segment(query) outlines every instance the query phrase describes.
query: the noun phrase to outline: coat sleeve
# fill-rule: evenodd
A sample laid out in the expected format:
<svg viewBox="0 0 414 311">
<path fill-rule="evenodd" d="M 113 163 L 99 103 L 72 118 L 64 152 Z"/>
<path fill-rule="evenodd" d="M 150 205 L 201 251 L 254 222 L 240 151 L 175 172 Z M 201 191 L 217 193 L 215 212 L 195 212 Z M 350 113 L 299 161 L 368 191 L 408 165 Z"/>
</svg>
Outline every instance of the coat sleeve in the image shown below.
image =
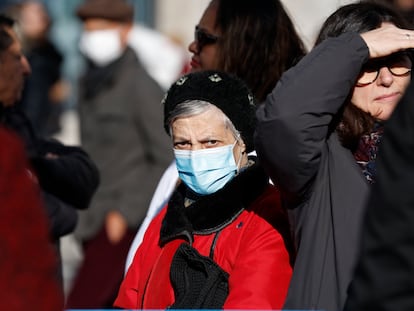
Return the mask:
<svg viewBox="0 0 414 311">
<path fill-rule="evenodd" d="M 120 286 L 116 299 L 114 303 L 114 307 L 118 308 L 127 309 L 136 309 L 139 304 L 139 298 L 142 294 L 139 290 L 138 286 L 140 278 L 140 271 L 139 266 L 141 261 L 142 253 L 140 249 L 143 245 L 138 249 L 135 255 L 132 263 L 128 270 L 126 275 Z"/>
<path fill-rule="evenodd" d="M 73 232 L 77 224 L 78 216 L 76 209 L 72 206 L 64 202 L 58 198 L 54 196 L 49 193 L 42 191 L 42 194 L 49 221 L 50 232 L 53 239 L 56 240 L 65 235 Z"/>
<path fill-rule="evenodd" d="M 156 253 L 159 248 L 158 244 L 160 228 L 161 228 L 161 223 L 165 215 L 166 207 L 152 220 L 145 234 L 142 242 L 135 254 L 133 260 L 119 289 L 117 297 L 113 305 L 118 308 L 129 309 L 133 309 L 142 308 L 142 304 L 144 295 L 144 287 L 146 286 L 151 273 L 152 268 L 156 261 L 157 257 Z"/>
<path fill-rule="evenodd" d="M 333 119 L 347 99 L 362 65 L 368 56 L 368 49 L 362 38 L 357 33 L 348 33 L 336 38 L 329 38 L 317 46 L 294 67 L 285 73 L 271 94 L 269 94 L 263 105 L 257 110 L 258 124 L 255 135 L 256 147 L 259 158 L 275 184 L 279 185 L 286 197 L 294 200 L 303 198 L 312 185 L 312 181 L 316 174 L 319 167 L 321 152 L 333 125 Z"/>
<path fill-rule="evenodd" d="M 48 140 L 40 140 L 38 144 L 39 154 L 31 158 L 31 163 L 35 171 L 42 189 L 55 196 L 64 202 L 78 209 L 84 209 L 88 207 L 91 199 L 99 184 L 99 173 L 97 168 L 87 153 L 79 147 L 71 146 L 66 146 L 56 141 Z M 47 153 L 57 154 L 57 158 L 46 158 Z"/>
<path fill-rule="evenodd" d="M 88 154 L 79 147 L 71 146 L 66 146 L 56 140 L 50 139 L 39 138 L 35 132 L 31 123 L 23 111 L 14 105 L 13 107 L 8 107 L 5 113 L 5 125 L 19 135 L 23 141 L 32 167 L 39 181 L 41 188 L 69 204 L 79 209 L 88 208 L 89 202 L 99 183 L 99 174 L 97 168 L 90 158 Z M 45 157 L 50 153 L 58 156 L 52 159 Z"/>
<path fill-rule="evenodd" d="M 274 212 L 274 206 L 268 205 L 276 203 L 274 201 L 261 202 L 261 209 L 254 211 L 255 215 L 253 220 L 244 234 L 236 262 L 230 274 L 229 281 L 229 295 L 224 305 L 224 309 L 270 309 L 277 310 L 281 309 L 286 297 L 289 284 L 291 278 L 292 270 L 289 260 L 289 254 L 284 239 L 278 230 L 275 229 L 276 217 L 281 216 Z"/>
</svg>

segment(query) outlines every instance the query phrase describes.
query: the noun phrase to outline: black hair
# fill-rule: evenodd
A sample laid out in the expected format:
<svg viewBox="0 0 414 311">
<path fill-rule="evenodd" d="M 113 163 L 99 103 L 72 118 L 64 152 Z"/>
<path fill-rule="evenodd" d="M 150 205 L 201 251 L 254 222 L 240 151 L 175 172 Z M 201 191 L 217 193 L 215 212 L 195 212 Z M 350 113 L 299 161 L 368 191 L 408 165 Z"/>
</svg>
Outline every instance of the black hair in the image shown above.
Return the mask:
<svg viewBox="0 0 414 311">
<path fill-rule="evenodd" d="M 383 1 L 375 0 L 367 0 L 346 5 L 341 7 L 330 16 L 327 19 L 322 26 L 316 41 L 316 45 L 330 37 L 336 37 L 347 32 L 352 32 L 363 33 L 380 27 L 382 23 L 386 22 L 391 23 L 400 28 L 409 28 L 409 25 L 402 15 L 391 6 Z M 338 120 L 337 131 L 342 144 L 347 148 L 353 151 L 357 148 L 360 137 L 365 134 L 371 132 L 376 121 L 375 117 L 362 110 L 350 102 L 351 94 L 348 97 L 348 103 L 343 107 L 343 111 Z M 408 54 L 412 55 L 411 50 Z"/>
<path fill-rule="evenodd" d="M 1 53 L 10 47 L 10 46 L 13 42 L 13 38 L 10 35 L 6 29 L 7 28 L 12 28 L 15 22 L 13 19 L 6 15 L 0 13 L 0 53 Z"/>
<path fill-rule="evenodd" d="M 279 0 L 212 0 L 212 5 L 217 5 L 216 27 L 222 33 L 219 42 L 218 69 L 224 71 L 232 73 L 245 81 L 260 103 L 275 86 L 284 71 L 297 63 L 306 53 L 303 43 L 296 31 L 293 23 Z"/>
<path fill-rule="evenodd" d="M 380 27 L 383 22 L 389 22 L 400 28 L 408 28 L 409 25 L 399 12 L 397 12 L 394 8 L 383 1 L 375 0 L 366 0 L 346 5 L 341 7 L 329 17 L 327 19 L 322 26 L 316 41 L 316 45 L 329 37 L 336 37 L 347 32 L 352 32 L 363 33 Z"/>
</svg>

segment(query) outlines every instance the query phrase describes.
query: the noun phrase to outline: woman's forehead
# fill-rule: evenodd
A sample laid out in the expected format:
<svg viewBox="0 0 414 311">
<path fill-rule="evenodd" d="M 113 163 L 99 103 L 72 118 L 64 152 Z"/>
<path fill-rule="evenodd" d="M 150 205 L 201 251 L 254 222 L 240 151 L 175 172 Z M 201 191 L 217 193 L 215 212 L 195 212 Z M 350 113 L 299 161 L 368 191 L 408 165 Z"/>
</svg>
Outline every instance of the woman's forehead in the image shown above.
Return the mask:
<svg viewBox="0 0 414 311">
<path fill-rule="evenodd" d="M 203 112 L 189 116 L 185 116 L 179 117 L 174 120 L 172 124 L 173 127 L 185 124 L 188 125 L 208 127 L 215 127 L 224 126 L 225 115 L 222 111 L 214 106 L 208 109 Z"/>
</svg>

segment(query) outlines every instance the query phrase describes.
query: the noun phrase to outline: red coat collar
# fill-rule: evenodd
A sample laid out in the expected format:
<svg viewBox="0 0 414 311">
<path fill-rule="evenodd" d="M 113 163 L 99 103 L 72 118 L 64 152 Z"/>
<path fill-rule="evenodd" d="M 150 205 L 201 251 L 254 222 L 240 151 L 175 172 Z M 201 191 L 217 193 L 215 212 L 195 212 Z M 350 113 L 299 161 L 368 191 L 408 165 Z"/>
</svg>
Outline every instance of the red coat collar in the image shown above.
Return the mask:
<svg viewBox="0 0 414 311">
<path fill-rule="evenodd" d="M 182 183 L 174 192 L 168 204 L 167 212 L 163 220 L 160 235 L 160 245 L 163 245 L 169 241 L 179 237 L 184 238 L 191 243 L 193 234 L 209 234 L 220 230 L 233 221 L 244 209 L 248 209 L 252 202 L 263 193 L 268 185 L 268 177 L 260 165 L 256 163 L 242 172 L 233 179 L 223 188 L 213 194 L 199 197 L 190 207 L 184 207 L 184 200 L 188 191 L 186 185 Z"/>
</svg>

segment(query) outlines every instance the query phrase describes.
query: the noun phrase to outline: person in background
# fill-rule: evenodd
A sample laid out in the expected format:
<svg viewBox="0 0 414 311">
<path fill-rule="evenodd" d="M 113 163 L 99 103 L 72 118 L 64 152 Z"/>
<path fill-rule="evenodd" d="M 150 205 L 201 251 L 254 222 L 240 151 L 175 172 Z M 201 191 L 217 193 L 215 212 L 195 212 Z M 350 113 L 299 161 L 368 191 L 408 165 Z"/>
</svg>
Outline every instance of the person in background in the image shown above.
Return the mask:
<svg viewBox="0 0 414 311">
<path fill-rule="evenodd" d="M 414 233 L 413 229 L 414 219 L 414 194 L 412 184 L 414 176 L 414 105 L 414 83 L 411 82 L 403 98 L 396 108 L 386 125 L 380 153 L 377 160 L 378 166 L 378 176 L 369 198 L 367 210 L 364 219 L 364 226 L 362 234 L 360 252 L 357 266 L 344 310 L 349 311 L 372 311 L 376 310 L 387 311 L 396 310 L 405 311 L 414 310 Z"/>
<path fill-rule="evenodd" d="M 188 64 L 188 58 L 184 47 L 183 47 L 172 38 L 160 32 L 143 25 L 139 23 L 135 22 L 128 36 L 128 44 L 137 54 L 138 58 L 150 76 L 161 86 L 163 90 L 167 90 L 173 82 L 175 82 L 185 71 Z"/>
<path fill-rule="evenodd" d="M 305 48 L 283 6 L 279 0 L 261 0 L 259 5 L 251 0 L 212 0 L 209 4 L 195 29 L 194 40 L 189 46 L 189 50 L 193 55 L 191 61 L 191 71 L 219 70 L 234 74 L 246 82 L 260 104 L 271 91 L 284 71 L 298 62 L 305 54 Z M 141 242 L 147 225 L 163 206 L 177 183 L 178 177 L 174 161 L 160 180 L 159 187 L 153 197 L 147 217 L 137 233 L 127 257 L 126 269 L 128 269 L 136 250 Z"/>
<path fill-rule="evenodd" d="M 55 245 L 57 254 L 60 259 L 59 238 L 73 231 L 77 222 L 77 210 L 88 208 L 91 199 L 99 183 L 99 173 L 96 167 L 87 154 L 79 147 L 66 146 L 55 140 L 47 139 L 38 136 L 31 123 L 23 112 L 15 105 L 21 98 L 25 79 L 30 73 L 30 66 L 26 58 L 22 53 L 21 45 L 16 33 L 13 28 L 15 21 L 8 16 L 0 14 L 0 125 L 16 133 L 22 139 L 34 173 L 40 185 L 42 198 L 49 217 L 51 239 Z M 60 278 L 62 272 L 56 271 Z"/>
<path fill-rule="evenodd" d="M 63 293 L 56 277 L 57 262 L 55 253 L 50 241 L 48 220 L 42 202 L 38 185 L 30 166 L 22 143 L 16 134 L 0 125 L 0 255 L 0 273 L 1 277 L 0 288 L 0 309 L 18 311 L 30 310 L 37 311 L 56 311 L 63 310 Z"/>
<path fill-rule="evenodd" d="M 128 38 L 133 22 L 133 7 L 123 0 L 85 0 L 78 7 L 76 13 L 82 22 L 83 31 L 78 45 L 87 62 L 87 68 L 80 81 L 78 106 L 80 121 L 81 144 L 96 163 L 101 173 L 101 184 L 88 210 L 80 214 L 79 223 L 75 231 L 75 236 L 82 244 L 84 257 L 75 277 L 67 299 L 67 308 L 107 308 L 112 306 L 122 279 L 126 256 L 134 235 L 144 218 L 157 182 L 172 159 L 172 153 L 168 139 L 163 132 L 161 102 L 164 92 L 143 68 L 135 53 L 128 45 Z"/>
<path fill-rule="evenodd" d="M 120 288 L 115 306 L 127 309 L 266 309 L 279 309 L 283 305 L 291 274 L 290 234 L 287 216 L 281 207 L 278 189 L 269 184 L 269 180 L 254 156 L 248 157 L 248 153 L 253 150 L 253 135 L 256 122 L 255 113 L 256 107 L 252 95 L 242 80 L 222 72 L 204 71 L 183 76 L 170 88 L 164 101 L 164 128 L 171 137 L 178 171 L 182 182 L 173 193 L 168 203 L 149 225 L 142 244 L 135 255 L 134 260 Z"/>
<path fill-rule="evenodd" d="M 16 6 L 17 11 L 18 29 L 21 35 L 23 52 L 27 58 L 31 67 L 31 74 L 27 77 L 21 100 L 18 104 L 28 117 L 39 136 L 44 137 L 50 137 L 59 132 L 61 128 L 60 121 L 60 116 L 63 109 L 64 100 L 67 96 L 67 85 L 61 77 L 61 70 L 63 57 L 61 53 L 49 38 L 49 30 L 51 26 L 51 20 L 43 4 L 37 0 L 27 0 Z"/>
<path fill-rule="evenodd" d="M 257 112 L 259 122 L 255 134 L 255 144 L 259 159 L 275 184 L 279 185 L 282 195 L 283 205 L 288 208 L 294 233 L 297 254 L 292 278 L 284 309 L 301 309 L 342 310 L 354 269 L 361 232 L 362 220 L 370 187 L 376 180 L 376 158 L 383 131 L 384 122 L 388 119 L 405 91 L 411 79 L 412 57 L 409 49 L 414 47 L 414 32 L 406 29 L 406 21 L 390 7 L 371 1 L 363 1 L 341 7 L 326 20 L 317 39 L 316 47 L 295 66 L 284 74 L 271 94 Z"/>
</svg>

